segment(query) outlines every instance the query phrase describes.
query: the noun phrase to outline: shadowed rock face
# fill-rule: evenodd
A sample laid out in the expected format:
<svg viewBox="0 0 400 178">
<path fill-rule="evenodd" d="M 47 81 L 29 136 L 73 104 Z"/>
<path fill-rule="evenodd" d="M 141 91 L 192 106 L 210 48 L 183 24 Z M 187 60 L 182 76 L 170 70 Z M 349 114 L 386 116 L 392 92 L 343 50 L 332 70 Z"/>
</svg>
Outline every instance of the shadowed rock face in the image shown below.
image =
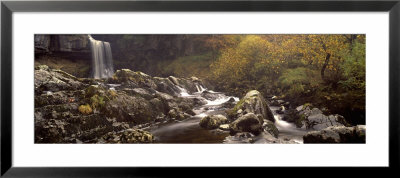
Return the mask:
<svg viewBox="0 0 400 178">
<path fill-rule="evenodd" d="M 364 143 L 366 142 L 365 125 L 360 125 L 351 127 L 339 126 L 332 126 L 319 131 L 314 131 L 310 132 L 303 136 L 304 143 Z"/>
<path fill-rule="evenodd" d="M 185 119 L 194 115 L 192 108 L 203 103 L 193 98 L 185 98 L 177 97 L 177 92 L 168 90 L 157 91 L 164 88 L 159 87 L 160 83 L 165 83 L 167 88 L 177 88 L 177 86 L 168 79 L 164 78 L 154 78 L 143 73 L 126 70 L 117 71 L 113 78 L 109 79 L 100 79 L 78 78 L 60 70 L 55 70 L 45 66 L 37 66 L 34 73 L 35 77 L 35 143 L 149 143 L 154 140 L 151 134 L 139 129 L 147 126 L 152 123 L 156 122 Z M 182 79 L 177 78 L 178 81 L 183 81 Z M 184 81 L 190 82 L 189 78 Z"/>
</svg>

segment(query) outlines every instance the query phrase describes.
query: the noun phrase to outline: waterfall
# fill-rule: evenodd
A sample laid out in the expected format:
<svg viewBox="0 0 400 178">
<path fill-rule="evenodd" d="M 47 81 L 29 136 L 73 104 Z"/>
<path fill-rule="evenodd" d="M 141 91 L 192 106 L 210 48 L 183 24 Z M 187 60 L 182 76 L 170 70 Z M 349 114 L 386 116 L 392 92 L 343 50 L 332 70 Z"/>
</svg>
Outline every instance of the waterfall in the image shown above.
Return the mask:
<svg viewBox="0 0 400 178">
<path fill-rule="evenodd" d="M 92 58 L 92 77 L 97 79 L 102 78 L 107 78 L 112 77 L 112 76 L 114 72 L 113 65 L 111 48 L 110 43 L 97 40 L 96 40 L 90 35 L 88 35 L 91 44 Z"/>
<path fill-rule="evenodd" d="M 198 93 L 201 93 L 207 89 L 205 89 L 201 86 L 203 85 L 200 85 L 196 83 L 196 85 L 195 83 Z"/>
</svg>

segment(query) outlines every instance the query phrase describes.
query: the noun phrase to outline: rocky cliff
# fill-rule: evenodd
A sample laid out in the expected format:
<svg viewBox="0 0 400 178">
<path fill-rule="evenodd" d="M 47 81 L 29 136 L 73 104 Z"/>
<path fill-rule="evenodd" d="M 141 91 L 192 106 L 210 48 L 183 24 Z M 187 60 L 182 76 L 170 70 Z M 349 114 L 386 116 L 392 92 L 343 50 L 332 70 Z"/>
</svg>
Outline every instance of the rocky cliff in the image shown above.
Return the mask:
<svg viewBox="0 0 400 178">
<path fill-rule="evenodd" d="M 35 49 L 35 53 L 42 53 L 63 52 L 90 52 L 90 44 L 87 35 L 55 35 L 37 34 L 34 38 Z"/>
</svg>

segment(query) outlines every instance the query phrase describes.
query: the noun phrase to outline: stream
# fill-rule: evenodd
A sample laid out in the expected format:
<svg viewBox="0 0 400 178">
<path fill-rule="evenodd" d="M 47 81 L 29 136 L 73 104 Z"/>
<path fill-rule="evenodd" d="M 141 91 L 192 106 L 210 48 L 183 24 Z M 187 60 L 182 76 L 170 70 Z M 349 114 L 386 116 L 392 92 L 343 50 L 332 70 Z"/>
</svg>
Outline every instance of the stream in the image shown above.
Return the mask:
<svg viewBox="0 0 400 178">
<path fill-rule="evenodd" d="M 204 105 L 193 109 L 193 111 L 197 114 L 185 120 L 171 123 L 162 124 L 154 128 L 150 128 L 148 131 L 152 133 L 155 137 L 155 142 L 158 143 L 241 143 L 226 139 L 229 135 L 229 131 L 222 131 L 218 129 L 214 130 L 208 130 L 200 127 L 199 122 L 202 118 L 208 115 L 212 115 L 221 114 L 225 115 L 225 111 L 230 108 L 226 108 L 222 105 L 233 97 L 235 105 L 239 101 L 239 97 L 227 96 L 223 93 L 205 89 L 200 86 L 196 87 L 198 91 L 190 95 L 184 88 L 180 88 L 181 92 L 181 97 L 204 98 L 208 103 Z M 279 108 L 278 106 L 270 106 L 271 111 L 272 111 L 276 121 L 275 124 L 279 131 L 279 139 L 291 140 L 297 143 L 303 143 L 302 137 L 306 132 L 306 130 L 298 128 L 293 124 L 282 120 L 283 115 L 276 112 Z M 216 99 L 210 100 L 205 98 L 201 95 L 204 91 L 217 95 Z M 257 136 L 258 139 L 261 136 Z"/>
</svg>

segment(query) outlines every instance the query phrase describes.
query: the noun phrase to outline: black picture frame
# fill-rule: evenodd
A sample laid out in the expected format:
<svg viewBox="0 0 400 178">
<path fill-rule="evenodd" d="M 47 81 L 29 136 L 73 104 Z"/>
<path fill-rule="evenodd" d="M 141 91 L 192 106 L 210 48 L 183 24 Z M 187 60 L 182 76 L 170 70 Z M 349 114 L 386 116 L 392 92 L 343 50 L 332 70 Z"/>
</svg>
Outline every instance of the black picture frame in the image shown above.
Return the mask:
<svg viewBox="0 0 400 178">
<path fill-rule="evenodd" d="M 12 73 L 11 69 L 12 63 L 12 22 L 13 12 L 104 12 L 143 11 L 178 11 L 182 12 L 187 11 L 202 11 L 206 12 L 210 11 L 275 11 L 293 11 L 302 12 L 319 11 L 324 12 L 329 11 L 342 12 L 389 12 L 389 109 L 389 168 L 396 169 L 399 167 L 399 124 L 398 120 L 400 117 L 400 88 L 399 83 L 400 77 L 400 23 L 400 0 L 380 1 L 375 0 L 353 1 L 335 1 L 313 0 L 309 1 L 303 0 L 301 1 L 1 1 L 1 8 L 1 116 L 1 175 L 11 177 L 118 177 L 141 176 L 162 176 L 171 175 L 181 171 L 174 168 L 125 168 L 121 167 L 115 168 L 97 168 L 93 167 L 87 168 L 21 168 L 12 166 Z M 207 171 L 196 170 L 198 168 L 185 168 L 197 175 L 208 175 Z M 259 168 L 253 171 L 261 172 Z"/>
</svg>

